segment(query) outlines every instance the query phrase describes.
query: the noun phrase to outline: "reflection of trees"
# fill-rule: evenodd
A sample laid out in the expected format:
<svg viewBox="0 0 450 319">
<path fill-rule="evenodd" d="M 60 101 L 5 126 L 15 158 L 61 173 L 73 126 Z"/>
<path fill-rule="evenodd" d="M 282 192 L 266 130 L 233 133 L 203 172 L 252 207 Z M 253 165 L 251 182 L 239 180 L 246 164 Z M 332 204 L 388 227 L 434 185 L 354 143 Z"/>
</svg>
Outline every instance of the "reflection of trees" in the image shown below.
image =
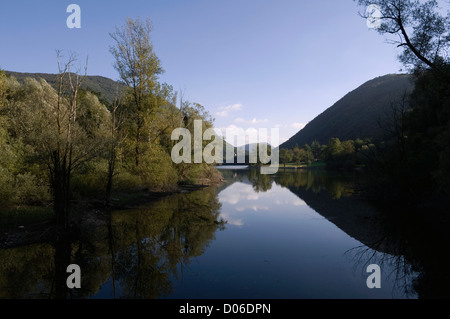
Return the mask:
<svg viewBox="0 0 450 319">
<path fill-rule="evenodd" d="M 218 220 L 220 204 L 213 189 L 206 189 L 201 191 L 178 195 L 163 199 L 148 208 L 114 213 L 112 217 L 111 237 L 113 238 L 115 258 L 112 277 L 121 284 L 121 297 L 128 298 L 155 298 L 167 296 L 171 291 L 171 276 L 178 277 L 178 263 L 182 266 L 189 263 L 190 259 L 203 254 L 205 248 L 214 238 L 215 230 L 223 228 L 224 222 Z"/>
<path fill-rule="evenodd" d="M 224 229 L 225 222 L 219 219 L 220 204 L 217 198 L 215 189 L 211 188 L 190 193 L 180 194 L 165 198 L 145 208 L 117 212 L 113 212 L 107 225 L 98 226 L 92 231 L 81 232 L 81 237 L 75 240 L 61 239 L 52 244 L 43 244 L 0 250 L 0 298 L 16 299 L 21 298 L 85 298 L 94 295 L 108 281 L 112 286 L 111 297 L 130 298 L 156 298 L 166 296 L 172 291 L 171 279 L 178 276 L 178 267 L 187 266 L 192 258 L 201 255 L 212 240 L 217 229 Z M 66 280 L 69 275 L 65 268 L 72 263 L 78 264 L 81 269 L 82 289 L 67 289 Z"/>
<path fill-rule="evenodd" d="M 284 187 L 291 188 L 303 188 L 311 191 L 316 194 L 322 191 L 328 192 L 333 199 L 339 199 L 344 196 L 347 197 L 354 193 L 353 176 L 349 176 L 349 174 L 339 175 L 338 174 L 319 170 L 297 170 L 293 172 L 283 172 L 277 175 L 275 178 L 276 183 Z"/>
<path fill-rule="evenodd" d="M 413 297 L 415 294 L 414 288 L 412 284 L 417 274 L 415 268 L 412 264 L 408 263 L 403 255 L 397 255 L 383 252 L 376 249 L 377 245 L 381 245 L 383 241 L 381 241 L 374 244 L 373 248 L 363 245 L 355 247 L 345 253 L 347 257 L 354 261 L 354 270 L 360 269 L 363 277 L 367 277 L 368 275 L 365 271 L 370 264 L 375 264 L 381 267 L 382 272 L 382 276 L 385 276 L 394 282 L 393 291 L 393 298 L 397 292 L 401 295 L 408 297 Z M 389 274 L 383 271 L 384 269 L 393 269 Z"/>
<path fill-rule="evenodd" d="M 36 244 L 36 245 L 0 250 L 0 299 L 41 298 L 45 298 L 49 296 L 44 292 L 49 292 L 51 288 L 53 269 L 53 263 L 54 247 L 49 244 Z"/>
<path fill-rule="evenodd" d="M 342 174 L 321 170 L 281 170 L 275 175 L 261 175 L 258 168 L 251 168 L 244 170 L 223 170 L 223 175 L 226 180 L 232 180 L 243 181 L 246 179 L 252 184 L 253 188 L 256 192 L 268 192 L 272 187 L 273 182 L 287 188 L 300 188 L 311 191 L 315 194 L 325 191 L 334 199 L 338 199 L 351 196 L 354 192 L 354 187 L 355 175 L 348 173 Z"/>
<path fill-rule="evenodd" d="M 253 168 L 248 170 L 248 174 L 247 176 L 248 180 L 252 183 L 253 188 L 255 192 L 265 192 L 269 191 L 272 187 L 273 179 L 271 175 L 264 175 L 259 173 L 259 169 L 258 169 Z"/>
<path fill-rule="evenodd" d="M 448 289 L 450 282 L 450 277 L 447 265 L 450 261 L 447 253 L 450 249 L 450 243 L 442 231 L 436 231 L 435 227 L 430 225 L 430 221 L 423 218 L 420 213 L 409 210 L 404 212 L 398 207 L 396 212 L 388 211 L 382 211 L 382 217 L 376 226 L 380 233 L 380 239 L 366 246 L 356 247 L 346 253 L 355 261 L 355 267 L 362 265 L 364 270 L 370 263 L 378 264 L 383 270 L 383 265 L 390 269 L 394 269 L 391 274 L 384 274 L 394 278 L 396 284 L 395 288 L 404 292 L 408 296 L 416 295 L 420 298 L 450 298 L 450 293 Z"/>
</svg>

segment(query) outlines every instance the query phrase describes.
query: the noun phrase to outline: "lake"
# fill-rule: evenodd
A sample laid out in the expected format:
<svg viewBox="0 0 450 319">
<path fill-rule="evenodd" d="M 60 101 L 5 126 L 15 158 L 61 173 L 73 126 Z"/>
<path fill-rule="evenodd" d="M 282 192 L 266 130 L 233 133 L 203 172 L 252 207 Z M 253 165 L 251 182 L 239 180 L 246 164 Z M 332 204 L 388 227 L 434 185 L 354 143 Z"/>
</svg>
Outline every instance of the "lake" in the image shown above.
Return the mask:
<svg viewBox="0 0 450 319">
<path fill-rule="evenodd" d="M 42 244 L 0 250 L 0 298 L 111 298 L 223 299 L 332 299 L 425 298 L 445 295 L 450 281 L 446 269 L 448 245 L 427 231 L 426 227 L 405 221 L 403 215 L 386 213 L 370 204 L 359 195 L 358 189 L 363 176 L 359 173 L 333 173 L 320 170 L 282 170 L 274 175 L 260 175 L 256 169 L 229 168 L 222 170 L 225 180 L 222 185 L 169 196 L 139 208 L 112 212 L 108 222 L 96 225 L 93 231 L 82 233 L 78 240 Z M 69 290 L 65 286 L 67 275 L 66 268 L 69 263 L 78 264 L 81 270 L 81 288 Z M 381 288 L 368 288 L 367 279 L 373 274 L 367 271 L 369 265 L 379 265 Z"/>
</svg>

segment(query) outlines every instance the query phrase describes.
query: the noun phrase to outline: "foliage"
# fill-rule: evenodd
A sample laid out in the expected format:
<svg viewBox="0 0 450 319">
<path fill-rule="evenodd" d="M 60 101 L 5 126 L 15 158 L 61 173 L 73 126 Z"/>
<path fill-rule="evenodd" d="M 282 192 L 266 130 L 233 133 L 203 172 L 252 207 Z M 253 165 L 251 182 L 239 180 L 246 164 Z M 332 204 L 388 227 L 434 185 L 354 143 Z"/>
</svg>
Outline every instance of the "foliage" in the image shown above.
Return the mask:
<svg viewBox="0 0 450 319">
<path fill-rule="evenodd" d="M 51 199 L 58 222 L 65 226 L 70 225 L 70 201 L 74 199 L 105 198 L 108 203 L 113 193 L 143 189 L 154 191 L 172 190 L 180 183 L 209 184 L 220 179 L 220 174 L 212 165 L 184 163 L 176 166 L 171 159 L 171 150 L 175 143 L 170 136 L 175 128 L 186 128 L 194 134 L 194 120 L 203 120 L 202 132 L 213 127 L 213 120 L 202 105 L 181 100 L 177 107 L 178 95 L 169 84 L 158 82 L 158 75 L 163 72 L 159 59 L 154 53 L 150 35 L 151 27 L 149 20 L 144 21 L 128 19 L 123 27 L 119 28 L 111 36 L 116 44 L 109 49 L 116 61 L 115 66 L 123 83 L 112 83 L 71 72 L 77 58 L 71 54 L 63 64 L 62 52 L 57 53 L 58 74 L 50 75 L 7 73 L 0 72 L 0 185 L 0 204 L 4 206 L 15 206 L 47 203 Z"/>
<path fill-rule="evenodd" d="M 87 75 L 84 80 L 80 88 L 80 89 L 84 91 L 88 91 L 97 96 L 100 101 L 108 107 L 113 103 L 117 93 L 118 88 L 119 91 L 125 88 L 124 84 L 105 77 L 99 76 L 95 76 Z M 7 76 L 13 77 L 23 84 L 26 78 L 30 78 L 37 79 L 35 80 L 43 79 L 49 84 L 56 90 L 58 89 L 57 74 L 47 73 L 23 73 L 19 72 L 5 71 Z"/>
<path fill-rule="evenodd" d="M 173 291 L 172 279 L 182 275 L 182 267 L 188 266 L 192 259 L 202 254 L 214 238 L 216 231 L 224 229 L 225 222 L 220 218 L 220 204 L 214 187 L 194 192 L 178 194 L 160 200 L 152 205 L 130 210 L 113 212 L 107 222 L 98 224 L 91 230 L 87 229 L 80 240 L 58 240 L 53 244 L 47 243 L 0 250 L 0 298 L 68 298 L 88 298 L 99 292 L 105 282 L 112 282 L 111 292 L 115 297 L 126 298 L 156 298 L 165 297 Z M 66 267 L 73 262 L 82 268 L 82 285 L 80 289 L 68 290 L 66 284 L 67 276 Z M 64 289 L 57 291 L 61 284 Z"/>
<path fill-rule="evenodd" d="M 412 71 L 431 69 L 437 71 L 444 67 L 445 63 L 449 62 L 447 49 L 449 41 L 450 16 L 443 16 L 438 1 L 434 0 L 421 1 L 415 0 L 358 0 L 358 4 L 365 8 L 370 5 L 376 5 L 380 11 L 380 26 L 376 29 L 380 34 L 389 36 L 396 35 L 388 40 L 398 47 L 403 49 L 399 57 L 400 61 Z M 365 13 L 362 17 L 366 18 L 368 17 Z"/>
<path fill-rule="evenodd" d="M 312 146 L 305 144 L 302 149 L 296 146 L 292 149 L 288 149 L 282 148 L 280 151 L 280 162 L 285 165 L 293 162 L 298 166 L 302 164 L 309 167 L 315 162 L 319 162 L 323 161 L 326 165 L 327 169 L 336 170 L 351 170 L 360 165 L 366 165 L 371 161 L 373 152 L 375 154 L 375 146 L 370 139 L 363 140 L 359 139 L 355 140 L 348 140 L 341 142 L 339 138 L 331 138 L 326 145 L 321 145 L 317 141 L 313 141 Z"/>
</svg>

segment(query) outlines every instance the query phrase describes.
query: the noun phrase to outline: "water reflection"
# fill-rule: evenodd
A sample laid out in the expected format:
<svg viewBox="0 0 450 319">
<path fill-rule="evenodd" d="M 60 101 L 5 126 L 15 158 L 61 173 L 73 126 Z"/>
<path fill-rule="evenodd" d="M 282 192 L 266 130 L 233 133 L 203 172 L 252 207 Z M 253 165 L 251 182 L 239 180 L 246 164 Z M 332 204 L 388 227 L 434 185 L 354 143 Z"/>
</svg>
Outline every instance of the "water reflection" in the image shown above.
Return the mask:
<svg viewBox="0 0 450 319">
<path fill-rule="evenodd" d="M 108 227 L 109 249 L 111 256 L 111 279 L 109 283 L 113 288 L 111 297 L 132 298 L 158 298 L 165 297 L 172 292 L 171 277 L 177 278 L 185 265 L 188 265 L 191 259 L 202 254 L 207 246 L 214 238 L 215 232 L 219 229 L 223 229 L 224 223 L 219 217 L 220 204 L 213 189 L 209 189 L 166 198 L 147 208 L 118 212 L 114 212 Z M 117 283 L 120 283 L 120 290 L 116 289 Z"/>
<path fill-rule="evenodd" d="M 380 218 L 377 222 L 377 228 L 379 232 L 378 240 L 355 248 L 347 252 L 355 262 L 363 264 L 376 263 L 380 265 L 390 265 L 393 270 L 389 275 L 395 283 L 398 291 L 402 291 L 405 295 L 417 297 L 423 299 L 435 299 L 450 298 L 450 292 L 448 288 L 450 284 L 450 278 L 448 267 L 450 260 L 448 253 L 450 249 L 450 242 L 446 231 L 438 230 L 430 221 L 423 211 L 403 210 L 397 207 L 395 214 L 390 210 L 381 210 Z"/>
<path fill-rule="evenodd" d="M 262 189 L 272 189 L 274 184 L 287 188 L 292 193 L 298 196 L 299 202 L 290 201 L 289 206 L 306 204 L 347 234 L 362 243 L 347 250 L 345 254 L 353 263 L 353 270 L 359 269 L 362 276 L 367 276 L 364 272 L 369 264 L 378 264 L 385 272 L 386 278 L 393 284 L 392 298 L 450 298 L 450 273 L 447 268 L 450 258 L 446 252 L 450 251 L 450 240 L 446 229 L 448 223 L 437 229 L 426 215 L 434 212 L 415 211 L 400 204 L 389 207 L 374 207 L 358 196 L 359 183 L 364 177 L 359 174 L 343 174 L 309 170 L 297 170 L 295 171 L 281 171 L 268 180 L 266 175 L 263 179 L 254 172 L 248 171 L 225 172 L 232 181 L 241 183 L 239 193 L 241 197 L 249 192 L 242 185 L 249 183 L 257 193 Z M 245 220 L 239 220 L 241 225 L 245 224 Z M 246 201 L 241 198 L 240 203 Z"/>
<path fill-rule="evenodd" d="M 423 221 L 417 222 L 424 213 L 409 211 L 402 213 L 401 207 L 385 209 L 375 208 L 359 197 L 357 190 L 360 175 L 334 174 L 323 171 L 281 170 L 277 175 L 260 175 L 256 169 L 222 171 L 226 181 L 223 185 L 193 192 L 174 195 L 138 209 L 111 212 L 106 219 L 89 221 L 78 236 L 64 236 L 53 242 L 0 250 L 0 298 L 212 298 L 216 297 L 237 298 L 340 298 L 406 297 L 435 298 L 449 297 L 448 288 L 450 280 L 446 267 L 448 263 L 449 240 L 440 232 L 434 231 Z M 370 294 L 365 286 L 365 268 L 374 262 L 386 271 L 384 280 L 395 292 L 382 295 Z M 82 289 L 66 289 L 66 266 L 72 263 L 80 265 L 82 272 Z"/>
<path fill-rule="evenodd" d="M 61 237 L 53 243 L 47 243 L 23 247 L 0 250 L 0 298 L 20 299 L 26 298 L 163 298 L 172 292 L 172 280 L 180 275 L 184 265 L 188 265 L 191 259 L 202 254 L 214 237 L 215 232 L 224 228 L 225 222 L 219 218 L 220 206 L 214 188 L 173 196 L 161 200 L 147 207 L 141 209 L 113 212 L 107 223 L 99 223 L 92 229 L 87 229 L 77 238 Z M 67 276 L 66 267 L 73 263 L 78 264 L 82 272 L 82 282 L 81 289 L 68 289 L 66 283 Z"/>
</svg>

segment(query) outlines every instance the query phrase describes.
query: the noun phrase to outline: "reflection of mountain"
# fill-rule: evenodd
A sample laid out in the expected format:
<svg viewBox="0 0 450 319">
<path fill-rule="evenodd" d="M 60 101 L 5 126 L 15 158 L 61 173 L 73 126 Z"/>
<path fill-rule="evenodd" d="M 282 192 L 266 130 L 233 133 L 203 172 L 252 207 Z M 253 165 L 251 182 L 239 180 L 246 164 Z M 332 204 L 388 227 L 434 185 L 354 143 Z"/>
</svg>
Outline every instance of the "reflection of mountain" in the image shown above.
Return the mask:
<svg viewBox="0 0 450 319">
<path fill-rule="evenodd" d="M 384 274 L 395 278 L 396 289 L 400 289 L 407 295 L 422 298 L 449 298 L 450 274 L 446 266 L 450 263 L 450 258 L 447 253 L 450 249 L 450 241 L 444 237 L 446 233 L 434 231 L 426 217 L 424 211 L 416 212 L 409 210 L 399 203 L 398 207 L 391 207 L 386 211 L 378 209 L 360 197 L 355 193 L 354 186 L 357 176 L 341 175 L 323 171 L 302 170 L 285 172 L 281 171 L 277 174 L 267 178 L 261 178 L 255 170 L 243 170 L 233 172 L 231 176 L 233 181 L 251 182 L 255 192 L 270 188 L 273 182 L 287 189 L 302 200 L 315 211 L 347 234 L 363 244 L 347 252 L 346 255 L 358 265 L 378 264 L 383 270 L 383 265 L 389 265 L 389 269 L 395 269 L 394 273 Z"/>
<path fill-rule="evenodd" d="M 329 174 L 321 174 L 317 172 L 307 171 L 300 171 L 295 174 L 282 175 L 275 179 L 278 184 L 288 188 L 291 192 L 297 196 L 316 212 L 324 217 L 350 236 L 367 246 L 371 247 L 381 239 L 378 231 L 374 224 L 378 215 L 377 211 L 366 202 L 354 195 L 352 195 L 353 189 L 344 178 L 340 178 Z M 287 180 L 286 177 L 293 177 L 292 180 Z"/>
<path fill-rule="evenodd" d="M 386 212 L 376 208 L 357 196 L 352 194 L 351 185 L 344 179 L 337 177 L 315 175 L 307 172 L 300 172 L 293 176 L 278 176 L 274 178 L 276 182 L 287 188 L 305 202 L 313 209 L 350 236 L 367 246 L 355 247 L 355 263 L 371 264 L 375 263 L 381 266 L 386 262 L 395 266 L 396 273 L 390 275 L 395 276 L 398 286 L 409 293 L 418 294 L 419 298 L 449 298 L 450 275 L 447 266 L 450 262 L 448 251 L 450 251 L 450 243 L 445 233 L 435 231 L 423 211 L 418 212 L 406 209 L 400 204 L 396 207 L 390 207 Z M 344 196 L 336 196 L 336 189 L 340 195 L 343 191 Z M 374 251 L 381 253 L 377 256 Z"/>
<path fill-rule="evenodd" d="M 247 170 L 223 170 L 222 173 L 226 182 L 219 188 L 219 192 L 237 182 L 251 184 L 256 192 L 270 190 L 273 182 L 287 188 L 315 211 L 330 221 L 350 236 L 370 247 L 380 240 L 380 236 L 373 224 L 377 217 L 377 211 L 366 202 L 351 195 L 354 191 L 352 183 L 353 179 L 333 173 L 322 171 L 300 170 L 296 171 L 280 172 L 275 175 L 263 175 L 259 174 L 257 169 L 249 169 Z"/>
</svg>

